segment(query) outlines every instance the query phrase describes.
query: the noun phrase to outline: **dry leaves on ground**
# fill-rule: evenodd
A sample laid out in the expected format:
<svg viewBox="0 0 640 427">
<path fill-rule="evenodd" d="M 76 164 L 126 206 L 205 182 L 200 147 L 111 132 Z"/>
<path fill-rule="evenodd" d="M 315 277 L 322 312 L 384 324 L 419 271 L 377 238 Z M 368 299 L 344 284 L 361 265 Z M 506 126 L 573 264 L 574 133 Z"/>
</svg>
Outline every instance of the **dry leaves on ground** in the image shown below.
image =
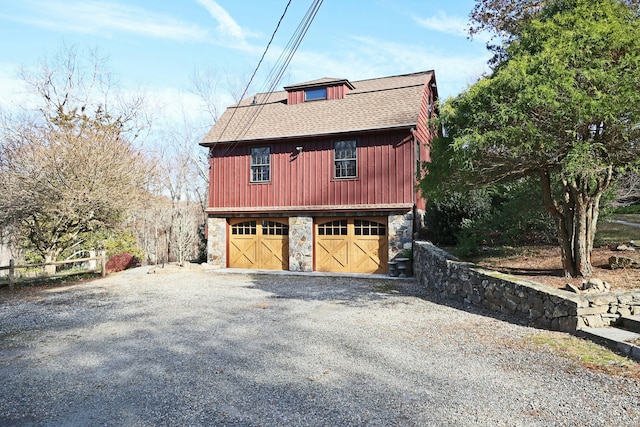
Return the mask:
<svg viewBox="0 0 640 427">
<path fill-rule="evenodd" d="M 560 248 L 555 246 L 546 246 L 544 247 L 527 247 L 511 255 L 481 257 L 473 261 L 479 265 L 516 276 L 520 278 L 537 282 L 560 288 L 564 288 L 568 282 L 579 287 L 583 284 L 581 278 L 564 278 L 560 253 Z M 640 260 L 640 251 L 632 252 L 620 252 L 607 247 L 594 248 L 592 255 L 592 264 L 594 268 L 593 278 L 597 278 L 609 283 L 613 289 L 640 289 L 640 269 L 629 268 L 625 269 L 611 269 L 609 265 L 609 257 L 614 256 L 623 256 Z"/>
</svg>

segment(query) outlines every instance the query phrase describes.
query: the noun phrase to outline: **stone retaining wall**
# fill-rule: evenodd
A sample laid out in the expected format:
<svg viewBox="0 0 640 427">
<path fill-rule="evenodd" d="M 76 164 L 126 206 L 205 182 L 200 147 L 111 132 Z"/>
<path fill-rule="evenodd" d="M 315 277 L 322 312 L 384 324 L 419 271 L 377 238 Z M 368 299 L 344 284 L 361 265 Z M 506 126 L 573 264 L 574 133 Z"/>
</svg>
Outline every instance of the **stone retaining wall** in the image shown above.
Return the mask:
<svg viewBox="0 0 640 427">
<path fill-rule="evenodd" d="M 482 268 L 470 263 L 461 262 L 448 253 L 428 242 L 415 242 L 413 251 L 414 261 L 414 273 L 419 282 L 429 290 L 443 298 L 456 300 L 508 315 L 537 327 L 568 332 L 574 332 L 585 327 L 600 327 L 616 324 L 621 315 L 640 314 L 640 291 L 619 291 L 596 294 L 577 294 Z"/>
</svg>

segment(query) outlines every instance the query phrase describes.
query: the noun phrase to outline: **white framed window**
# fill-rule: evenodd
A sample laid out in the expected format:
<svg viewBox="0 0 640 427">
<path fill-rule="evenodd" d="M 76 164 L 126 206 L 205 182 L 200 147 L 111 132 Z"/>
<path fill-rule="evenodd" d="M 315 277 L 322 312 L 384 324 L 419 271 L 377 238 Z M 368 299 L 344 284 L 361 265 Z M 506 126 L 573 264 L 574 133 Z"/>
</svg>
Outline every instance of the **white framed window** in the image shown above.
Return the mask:
<svg viewBox="0 0 640 427">
<path fill-rule="evenodd" d="M 270 147 L 251 147 L 251 182 L 270 182 Z"/>
<path fill-rule="evenodd" d="M 336 141 L 334 144 L 334 178 L 340 179 L 345 178 L 357 178 L 357 144 L 355 140 L 347 140 L 345 141 Z"/>
</svg>

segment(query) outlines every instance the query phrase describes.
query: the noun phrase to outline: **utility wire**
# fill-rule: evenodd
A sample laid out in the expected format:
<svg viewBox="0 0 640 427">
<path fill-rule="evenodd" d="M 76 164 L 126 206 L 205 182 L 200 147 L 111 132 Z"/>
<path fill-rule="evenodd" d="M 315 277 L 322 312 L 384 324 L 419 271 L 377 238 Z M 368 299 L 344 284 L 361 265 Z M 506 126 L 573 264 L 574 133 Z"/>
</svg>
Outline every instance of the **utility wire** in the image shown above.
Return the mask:
<svg viewBox="0 0 640 427">
<path fill-rule="evenodd" d="M 238 122 L 245 124 L 237 130 L 236 135 L 232 138 L 236 141 L 226 148 L 221 155 L 224 156 L 237 147 L 241 138 L 245 136 L 256 120 L 280 81 L 302 41 L 322 4 L 323 0 L 314 0 L 281 54 L 276 63 L 268 75 L 267 79 L 270 83 L 266 92 L 262 94 L 263 98 L 262 102 L 258 102 L 257 108 L 247 108 Z M 231 122 L 235 114 L 241 107 L 235 107 L 229 120 L 217 140 L 220 141 L 224 133 Z M 278 24 L 277 30 L 284 15 L 283 14 Z M 249 88 L 248 84 L 243 97 Z M 266 50 L 262 57 L 265 58 Z M 257 73 L 257 67 L 253 75 Z M 271 39 L 275 36 L 275 31 Z M 270 40 L 267 50 L 271 43 Z"/>
<path fill-rule="evenodd" d="M 257 119 L 270 96 L 274 92 L 302 41 L 315 17 L 321 5 L 323 0 L 315 0 L 312 4 L 290 40 L 269 75 L 266 81 L 271 81 L 266 94 L 264 96 L 264 102 L 258 103 L 258 107 L 253 113 L 244 127 L 238 134 L 235 139 L 237 140 L 243 138 Z"/>
<path fill-rule="evenodd" d="M 273 41 L 282 21 L 284 18 L 290 5 L 292 0 L 289 0 L 280 18 L 264 51 L 257 65 L 252 74 L 250 79 L 241 96 L 239 103 L 243 100 L 247 93 L 259 68 L 267 53 L 272 42 Z M 237 108 L 233 110 L 232 115 L 220 134 L 218 138 L 218 143 L 220 141 L 227 128 L 231 122 L 237 110 Z"/>
</svg>

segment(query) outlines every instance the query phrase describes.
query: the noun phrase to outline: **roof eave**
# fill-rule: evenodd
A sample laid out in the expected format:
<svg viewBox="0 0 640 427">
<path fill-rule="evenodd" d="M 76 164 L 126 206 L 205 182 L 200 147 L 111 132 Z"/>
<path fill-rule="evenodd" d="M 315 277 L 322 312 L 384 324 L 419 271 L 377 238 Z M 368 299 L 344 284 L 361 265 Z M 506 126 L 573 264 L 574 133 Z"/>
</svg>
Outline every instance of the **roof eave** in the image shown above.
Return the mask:
<svg viewBox="0 0 640 427">
<path fill-rule="evenodd" d="M 314 138 L 318 137 L 370 132 L 379 131 L 387 131 L 409 129 L 416 126 L 417 122 L 403 124 L 391 126 L 369 128 L 365 128 L 346 130 L 341 130 L 330 132 L 316 133 L 302 134 L 283 136 L 272 136 L 260 138 L 237 140 L 213 141 L 203 141 L 198 144 L 204 147 L 211 147 L 217 144 L 247 143 L 280 140 L 286 140 L 304 138 Z"/>
</svg>

